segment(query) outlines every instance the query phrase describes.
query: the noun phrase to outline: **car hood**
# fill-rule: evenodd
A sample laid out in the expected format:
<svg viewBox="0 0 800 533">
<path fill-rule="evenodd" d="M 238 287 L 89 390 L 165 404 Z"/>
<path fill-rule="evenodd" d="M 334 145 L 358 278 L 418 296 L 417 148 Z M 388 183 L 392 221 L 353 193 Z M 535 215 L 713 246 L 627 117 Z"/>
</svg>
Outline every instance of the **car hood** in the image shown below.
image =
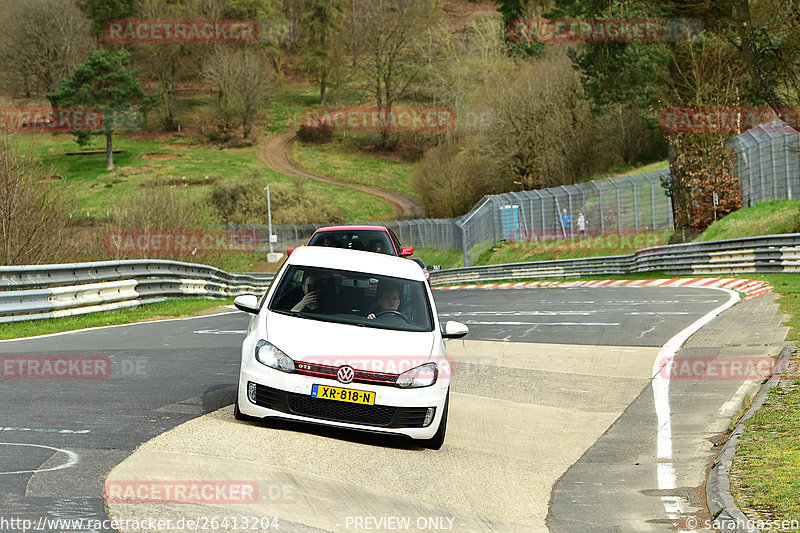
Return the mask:
<svg viewBox="0 0 800 533">
<path fill-rule="evenodd" d="M 404 370 L 430 360 L 436 336 L 436 332 L 409 332 L 334 323 L 288 316 L 270 312 L 267 316 L 267 340 L 295 360 L 334 365 L 349 364 L 357 368 L 364 368 L 364 361 L 373 362 L 371 366 L 377 372 L 380 364 L 386 365 L 389 359 L 398 370 Z"/>
</svg>

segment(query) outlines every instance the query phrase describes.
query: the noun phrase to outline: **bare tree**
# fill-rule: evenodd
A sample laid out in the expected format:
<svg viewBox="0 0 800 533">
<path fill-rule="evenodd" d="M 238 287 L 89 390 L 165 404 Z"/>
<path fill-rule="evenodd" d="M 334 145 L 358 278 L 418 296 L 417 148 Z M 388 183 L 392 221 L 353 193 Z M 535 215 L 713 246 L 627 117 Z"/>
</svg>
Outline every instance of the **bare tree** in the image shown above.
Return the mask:
<svg viewBox="0 0 800 533">
<path fill-rule="evenodd" d="M 91 49 L 90 22 L 72 0 L 28 0 L 24 2 L 5 1 L 0 3 L 0 11 L 6 15 L 0 19 L 0 63 L 4 72 L 16 78 L 27 97 L 34 93 L 53 91 L 62 81 L 69 78 L 73 69 L 85 59 Z"/>
<path fill-rule="evenodd" d="M 497 192 L 513 189 L 536 189 L 578 182 L 595 168 L 595 155 L 593 145 L 593 125 L 588 101 L 580 84 L 580 75 L 570 67 L 570 61 L 563 52 L 554 51 L 550 56 L 525 64 L 512 77 L 500 76 L 489 84 L 475 97 L 492 107 L 494 121 L 487 130 L 468 137 L 465 141 L 465 149 L 497 162 L 500 172 L 494 185 Z"/>
<path fill-rule="evenodd" d="M 358 10 L 354 12 L 355 25 L 361 54 L 357 68 L 363 78 L 363 88 L 374 97 L 381 122 L 380 130 L 382 147 L 389 147 L 391 107 L 411 92 L 412 84 L 419 79 L 424 64 L 423 51 L 429 41 L 430 32 L 441 28 L 438 23 L 441 15 L 437 2 L 433 0 L 373 0 L 359 5 Z"/>
<path fill-rule="evenodd" d="M 22 147 L 19 140 L 13 133 L 0 132 L 0 265 L 34 264 L 58 261 L 66 251 L 63 245 L 69 210 L 62 196 L 61 184 L 51 180 L 54 176 L 51 169 L 38 163 L 30 150 Z"/>
<path fill-rule="evenodd" d="M 217 112 L 218 126 L 226 140 L 230 138 L 233 129 L 241 126 L 243 138 L 247 138 L 250 134 L 254 123 L 258 118 L 263 105 L 277 88 L 278 82 L 263 52 L 252 48 L 234 48 L 218 46 L 214 48 L 206 65 L 204 74 L 207 80 L 214 85 L 217 95 Z"/>
</svg>

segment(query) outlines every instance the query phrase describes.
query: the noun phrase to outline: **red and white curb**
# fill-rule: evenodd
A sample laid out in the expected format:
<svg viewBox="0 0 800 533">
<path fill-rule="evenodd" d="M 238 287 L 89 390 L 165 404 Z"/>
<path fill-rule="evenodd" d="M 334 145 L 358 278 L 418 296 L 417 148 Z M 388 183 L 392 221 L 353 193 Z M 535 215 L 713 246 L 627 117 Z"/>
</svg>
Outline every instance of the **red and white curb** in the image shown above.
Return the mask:
<svg viewBox="0 0 800 533">
<path fill-rule="evenodd" d="M 581 281 L 547 281 L 496 283 L 468 285 L 457 285 L 441 287 L 434 287 L 434 290 L 479 289 L 518 289 L 541 288 L 607 287 L 680 287 L 703 288 L 720 288 L 733 290 L 743 294 L 743 301 L 773 292 L 773 287 L 766 281 L 732 278 L 666 278 L 664 279 L 636 280 L 603 280 Z"/>
</svg>

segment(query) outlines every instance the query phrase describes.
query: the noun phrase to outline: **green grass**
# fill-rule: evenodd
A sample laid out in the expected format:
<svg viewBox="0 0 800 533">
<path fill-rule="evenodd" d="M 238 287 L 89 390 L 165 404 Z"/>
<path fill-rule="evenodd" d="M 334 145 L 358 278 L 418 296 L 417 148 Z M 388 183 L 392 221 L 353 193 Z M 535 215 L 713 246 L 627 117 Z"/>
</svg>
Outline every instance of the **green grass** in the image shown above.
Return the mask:
<svg viewBox="0 0 800 533">
<path fill-rule="evenodd" d="M 266 131 L 270 133 L 276 133 L 293 128 L 299 124 L 302 120 L 302 116 L 304 111 L 310 108 L 319 106 L 319 89 L 307 86 L 296 86 L 287 88 L 272 100 L 269 121 Z"/>
<path fill-rule="evenodd" d="M 642 248 L 665 245 L 668 241 L 671 232 L 652 232 L 618 236 L 614 234 L 591 238 L 570 240 L 534 241 L 528 241 L 501 243 L 484 253 L 476 264 L 483 265 L 523 262 L 541 261 L 587 257 L 622 255 L 630 254 Z"/>
<path fill-rule="evenodd" d="M 783 323 L 791 328 L 787 340 L 791 341 L 800 342 L 800 275 L 793 273 L 782 273 L 778 274 L 743 274 L 739 277 L 745 277 L 767 281 L 773 286 L 775 292 L 780 295 L 778 302 L 780 306 L 780 313 L 787 315 L 787 320 Z"/>
<path fill-rule="evenodd" d="M 115 169 L 108 171 L 105 167 L 105 154 L 69 156 L 65 153 L 77 151 L 78 147 L 69 135 L 29 135 L 25 136 L 31 143 L 34 154 L 53 165 L 55 173 L 65 178 L 68 195 L 75 203 L 75 213 L 84 217 L 87 212 L 92 216 L 105 217 L 107 212 L 113 213 L 120 201 L 146 187 L 181 187 L 189 197 L 201 198 L 208 194 L 216 184 L 229 183 L 257 172 L 268 173 L 263 164 L 256 158 L 255 147 L 227 149 L 223 150 L 189 142 L 163 142 L 130 139 L 120 135 L 114 137 L 114 148 L 125 152 L 114 156 Z M 104 138 L 94 137 L 90 148 L 104 148 Z M 290 177 L 278 177 L 281 182 L 293 183 Z"/>
<path fill-rule="evenodd" d="M 584 182 L 595 180 L 628 175 L 634 175 L 652 172 L 663 169 L 668 168 L 669 165 L 667 160 L 664 160 L 637 167 L 631 166 L 618 167 L 609 171 L 598 173 L 589 177 L 584 179 Z"/>
<path fill-rule="evenodd" d="M 323 175 L 333 177 L 348 182 L 366 184 L 397 191 L 416 196 L 416 193 L 411 185 L 411 178 L 415 165 L 411 163 L 397 161 L 386 158 L 367 155 L 355 152 L 352 143 L 336 140 L 329 143 L 314 144 L 294 143 L 292 149 L 294 158 L 301 166 Z"/>
<path fill-rule="evenodd" d="M 425 263 L 429 270 L 435 265 L 439 265 L 443 269 L 463 267 L 463 254 L 461 250 L 443 250 L 428 248 L 414 248 L 414 256 L 419 257 Z"/>
<path fill-rule="evenodd" d="M 34 154 L 53 165 L 55 174 L 64 177 L 66 181 L 53 183 L 67 188 L 66 195 L 74 201 L 74 216 L 92 216 L 101 218 L 114 213 L 122 199 L 135 193 L 145 187 L 179 187 L 191 198 L 203 199 L 213 190 L 214 186 L 246 179 L 255 174 L 263 176 L 265 185 L 279 184 L 294 185 L 294 178 L 270 170 L 257 158 L 255 146 L 251 147 L 221 149 L 188 142 L 162 142 L 139 140 L 116 136 L 113 148 L 124 150 L 123 154 L 115 154 L 115 170 L 105 170 L 105 155 L 66 156 L 66 152 L 76 151 L 78 147 L 69 135 L 43 135 L 27 134 L 22 142 L 30 142 Z M 350 221 L 386 219 L 391 216 L 391 207 L 368 194 L 310 180 L 306 185 L 306 191 L 320 196 L 340 207 L 345 220 Z M 95 137 L 90 148 L 102 148 L 101 137 Z"/>
<path fill-rule="evenodd" d="M 732 492 L 739 508 L 758 510 L 761 519 L 800 520 L 800 422 L 800 380 L 795 380 L 790 386 L 776 387 L 770 391 L 764 404 L 745 424 L 746 428 L 739 443 L 731 471 Z"/>
<path fill-rule="evenodd" d="M 744 208 L 729 214 L 711 225 L 695 240 L 699 242 L 704 241 L 729 239 L 765 235 L 787 233 L 794 233 L 800 231 L 800 201 L 790 200 L 761 203 L 749 208 Z"/>
<path fill-rule="evenodd" d="M 130 323 L 167 318 L 172 318 L 201 315 L 210 310 L 231 304 L 233 300 L 219 299 L 174 299 L 138 307 L 69 317 L 0 324 L 0 339 L 7 339 L 34 336 L 86 328 Z"/>
</svg>

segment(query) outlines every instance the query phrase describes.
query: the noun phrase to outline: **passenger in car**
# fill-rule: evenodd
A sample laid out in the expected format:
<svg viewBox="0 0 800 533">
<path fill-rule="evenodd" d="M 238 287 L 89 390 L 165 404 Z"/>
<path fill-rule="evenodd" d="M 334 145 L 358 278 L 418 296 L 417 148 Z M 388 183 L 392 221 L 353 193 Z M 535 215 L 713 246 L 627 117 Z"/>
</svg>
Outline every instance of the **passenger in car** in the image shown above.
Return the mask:
<svg viewBox="0 0 800 533">
<path fill-rule="evenodd" d="M 331 247 L 339 247 L 339 245 L 333 235 L 325 235 L 323 239 L 322 246 Z"/>
<path fill-rule="evenodd" d="M 305 310 L 312 311 L 319 313 L 328 313 L 332 311 L 332 305 L 329 298 L 327 298 L 327 282 L 317 272 L 305 272 L 301 287 L 303 292 L 303 296 L 298 303 L 290 309 L 294 312 L 300 312 Z"/>
<path fill-rule="evenodd" d="M 374 239 L 369 242 L 368 246 L 368 250 L 374 252 L 381 253 L 382 251 L 382 246 L 383 246 L 380 240 L 378 239 Z"/>
<path fill-rule="evenodd" d="M 400 303 L 400 292 L 397 286 L 385 283 L 379 284 L 377 291 L 377 300 L 378 308 L 375 312 L 368 314 L 366 318 L 370 320 L 375 319 L 377 314 L 379 314 L 384 311 L 394 311 L 399 312 L 398 310 Z"/>
</svg>

